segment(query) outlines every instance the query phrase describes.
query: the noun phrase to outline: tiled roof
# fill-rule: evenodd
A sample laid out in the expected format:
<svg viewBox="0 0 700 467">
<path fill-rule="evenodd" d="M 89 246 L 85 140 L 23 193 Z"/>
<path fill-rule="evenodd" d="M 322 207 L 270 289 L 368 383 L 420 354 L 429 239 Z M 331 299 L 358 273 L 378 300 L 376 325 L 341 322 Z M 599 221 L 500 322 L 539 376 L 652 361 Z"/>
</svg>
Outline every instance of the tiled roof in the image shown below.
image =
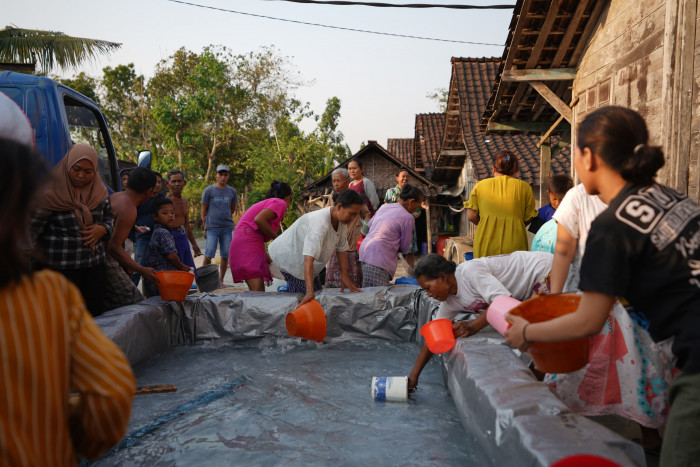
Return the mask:
<svg viewBox="0 0 700 467">
<path fill-rule="evenodd" d="M 444 152 L 435 163 L 433 179 L 450 181 L 458 176 L 455 168 L 451 171 L 447 167 L 461 167 L 464 163 L 464 156 L 456 155 L 459 151 L 445 152 L 466 147 L 466 151 L 473 164 L 477 180 L 488 178 L 492 173 L 492 163 L 494 155 L 502 150 L 507 149 L 518 155 L 520 168 L 520 178 L 531 184 L 539 184 L 539 166 L 540 150 L 537 146 L 539 135 L 515 133 L 492 133 L 487 136 L 481 131 L 480 122 L 493 88 L 500 62 L 499 58 L 452 58 L 452 75 L 448 100 L 446 129 L 442 147 Z M 566 149 L 557 152 L 559 139 L 552 138 L 552 174 L 570 173 L 570 151 Z"/>
<path fill-rule="evenodd" d="M 354 159 L 362 159 L 367 156 L 374 154 L 386 159 L 398 168 L 406 167 L 412 180 L 416 180 L 418 185 L 423 187 L 427 195 L 434 197 L 437 193 L 435 184 L 430 180 L 425 178 L 424 174 L 412 169 L 397 159 L 379 144 L 375 141 L 368 141 L 367 145 L 361 149 L 351 157 L 343 161 L 326 174 L 304 187 L 301 191 L 302 198 L 327 193 L 329 190 L 333 170 L 342 167 L 346 168 L 350 161 Z M 381 201 L 385 190 L 394 186 L 385 186 L 380 183 L 374 183 L 377 190 L 381 195 L 380 199 Z"/>
<path fill-rule="evenodd" d="M 445 114 L 441 113 L 416 114 L 414 147 L 415 169 L 418 171 L 424 171 L 426 177 L 432 180 L 433 176 L 434 164 L 439 154 L 445 127 Z"/>
<path fill-rule="evenodd" d="M 414 169 L 414 138 L 389 138 L 387 141 L 387 151 L 404 164 Z"/>
</svg>

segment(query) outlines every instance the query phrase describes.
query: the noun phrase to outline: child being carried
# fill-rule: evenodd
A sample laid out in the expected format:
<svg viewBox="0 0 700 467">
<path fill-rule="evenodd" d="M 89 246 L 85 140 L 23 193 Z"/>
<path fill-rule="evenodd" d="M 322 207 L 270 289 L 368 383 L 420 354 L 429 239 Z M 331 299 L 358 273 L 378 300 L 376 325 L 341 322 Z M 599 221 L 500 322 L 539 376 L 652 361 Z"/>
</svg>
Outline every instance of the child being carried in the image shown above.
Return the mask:
<svg viewBox="0 0 700 467">
<path fill-rule="evenodd" d="M 191 268 L 181 262 L 175 242 L 170 229 L 175 228 L 175 213 L 173 203 L 169 198 L 159 198 L 152 201 L 151 214 L 155 222 L 153 233 L 147 249 L 144 266 L 155 268 L 156 271 L 173 271 L 178 270 L 191 272 Z M 144 281 L 144 290 L 147 297 L 155 296 L 160 294 L 155 283 L 148 281 Z"/>
</svg>

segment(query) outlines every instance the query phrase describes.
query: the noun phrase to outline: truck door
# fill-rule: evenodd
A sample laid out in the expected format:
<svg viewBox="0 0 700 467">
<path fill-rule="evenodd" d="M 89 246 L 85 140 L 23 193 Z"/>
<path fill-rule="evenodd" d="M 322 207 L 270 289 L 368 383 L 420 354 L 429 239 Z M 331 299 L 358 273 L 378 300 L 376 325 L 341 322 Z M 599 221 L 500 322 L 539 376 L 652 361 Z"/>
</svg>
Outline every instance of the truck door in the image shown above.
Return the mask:
<svg viewBox="0 0 700 467">
<path fill-rule="evenodd" d="M 69 132 L 72 144 L 81 143 L 91 145 L 97 152 L 99 157 L 98 166 L 98 171 L 104 183 L 113 191 L 120 191 L 120 183 L 118 184 L 116 155 L 104 119 L 98 110 L 65 93 L 63 98 Z"/>
</svg>

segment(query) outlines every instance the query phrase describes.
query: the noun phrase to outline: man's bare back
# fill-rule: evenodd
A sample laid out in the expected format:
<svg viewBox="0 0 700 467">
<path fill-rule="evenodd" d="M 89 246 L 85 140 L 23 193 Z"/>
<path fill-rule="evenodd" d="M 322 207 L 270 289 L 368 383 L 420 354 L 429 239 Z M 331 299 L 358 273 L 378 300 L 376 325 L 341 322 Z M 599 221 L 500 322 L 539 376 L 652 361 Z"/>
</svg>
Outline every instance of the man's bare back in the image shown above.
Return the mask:
<svg viewBox="0 0 700 467">
<path fill-rule="evenodd" d="M 172 200 L 175 213 L 175 227 L 184 227 L 186 234 L 194 252 L 194 257 L 200 256 L 202 253 L 195 239 L 190 227 L 188 209 L 188 201 L 182 197 L 182 192 L 187 182 L 184 178 L 183 174 L 179 173 L 169 173 L 167 181 L 170 192 L 166 197 Z"/>
<path fill-rule="evenodd" d="M 135 271 L 151 281 L 156 281 L 153 268 L 147 268 L 140 265 L 124 250 L 123 245 L 137 217 L 137 204 L 144 195 L 138 194 L 128 189 L 127 191 L 115 193 L 110 196 L 110 202 L 115 221 L 113 232 L 108 243 L 108 252 L 119 264 L 130 272 Z M 150 197 L 150 190 L 148 194 Z"/>
</svg>

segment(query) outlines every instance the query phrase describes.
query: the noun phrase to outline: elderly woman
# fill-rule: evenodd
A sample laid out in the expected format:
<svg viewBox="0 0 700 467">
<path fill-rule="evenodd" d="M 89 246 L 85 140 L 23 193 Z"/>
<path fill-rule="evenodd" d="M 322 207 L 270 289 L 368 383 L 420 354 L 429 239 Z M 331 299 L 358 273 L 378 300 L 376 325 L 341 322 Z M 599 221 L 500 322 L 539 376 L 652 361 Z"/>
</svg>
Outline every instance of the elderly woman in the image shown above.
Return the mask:
<svg viewBox="0 0 700 467">
<path fill-rule="evenodd" d="M 357 243 L 361 235 L 362 219 L 368 220 L 372 217 L 366 205 L 362 205 L 359 216 L 354 219 L 348 227 L 347 237 L 348 247 L 346 252 L 347 256 L 347 268 L 350 279 L 357 287 L 361 287 L 362 283 L 362 274 L 357 247 Z M 342 287 L 340 266 L 337 254 L 334 253 L 327 265 L 325 286 L 328 288 L 337 288 Z M 334 190 L 333 197 L 333 204 L 335 204 L 337 198 L 341 192 L 347 189 L 352 179 L 351 178 L 348 170 L 344 168 L 338 168 L 332 172 L 332 185 Z"/>
<path fill-rule="evenodd" d="M 93 316 L 99 316 L 104 310 L 103 299 L 107 285 L 105 267 L 106 244 L 114 224 L 107 190 L 98 173 L 98 153 L 91 147 L 84 144 L 74 144 L 66 155 L 53 169 L 38 201 L 39 208 L 31 222 L 31 230 L 37 245 L 46 257 L 49 266 L 60 272 L 77 286 L 84 298 L 88 309 Z"/>
</svg>

